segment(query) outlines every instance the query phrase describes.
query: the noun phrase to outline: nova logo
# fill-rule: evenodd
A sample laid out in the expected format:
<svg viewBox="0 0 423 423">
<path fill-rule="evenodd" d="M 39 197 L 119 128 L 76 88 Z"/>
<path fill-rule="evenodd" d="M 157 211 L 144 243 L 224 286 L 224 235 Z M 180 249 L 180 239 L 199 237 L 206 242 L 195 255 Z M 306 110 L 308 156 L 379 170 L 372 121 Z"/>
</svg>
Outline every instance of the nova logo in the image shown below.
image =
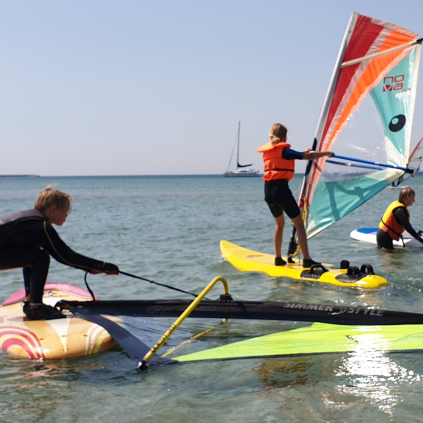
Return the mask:
<svg viewBox="0 0 423 423">
<path fill-rule="evenodd" d="M 393 76 L 385 77 L 383 81 L 383 92 L 390 91 L 396 91 L 403 90 L 404 88 L 404 84 L 405 76 L 403 75 L 396 75 L 398 76 Z"/>
</svg>

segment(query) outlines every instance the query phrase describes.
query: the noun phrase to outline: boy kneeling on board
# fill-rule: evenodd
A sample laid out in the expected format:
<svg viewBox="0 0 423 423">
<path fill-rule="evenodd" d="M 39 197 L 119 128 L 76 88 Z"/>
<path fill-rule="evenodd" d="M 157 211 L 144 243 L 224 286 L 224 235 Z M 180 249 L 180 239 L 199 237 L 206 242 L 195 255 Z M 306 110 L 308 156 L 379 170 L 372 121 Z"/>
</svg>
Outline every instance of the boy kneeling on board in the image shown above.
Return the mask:
<svg viewBox="0 0 423 423">
<path fill-rule="evenodd" d="M 56 319 L 65 317 L 60 311 L 43 303 L 42 299 L 50 262 L 50 254 L 60 263 L 94 273 L 118 274 L 119 269 L 116 265 L 89 258 L 75 252 L 64 243 L 52 225 L 61 226 L 66 220 L 71 208 L 71 196 L 58 190 L 47 187 L 42 191 L 37 199 L 33 209 L 14 213 L 0 218 L 0 270 L 5 270 L 17 268 L 23 268 L 24 283 L 26 296 L 23 310 L 29 320 L 43 320 Z"/>
<path fill-rule="evenodd" d="M 417 240 L 423 244 L 423 240 L 419 235 L 412 227 L 409 221 L 410 215 L 406 207 L 411 207 L 415 201 L 415 191 L 408 187 L 401 190 L 398 201 L 395 201 L 389 205 L 383 216 L 381 221 L 379 224 L 379 229 L 376 236 L 377 240 L 377 244 L 379 248 L 384 248 L 388 250 L 393 250 L 393 240 L 397 241 L 401 238 L 402 240 L 402 234 L 405 230 Z"/>
</svg>

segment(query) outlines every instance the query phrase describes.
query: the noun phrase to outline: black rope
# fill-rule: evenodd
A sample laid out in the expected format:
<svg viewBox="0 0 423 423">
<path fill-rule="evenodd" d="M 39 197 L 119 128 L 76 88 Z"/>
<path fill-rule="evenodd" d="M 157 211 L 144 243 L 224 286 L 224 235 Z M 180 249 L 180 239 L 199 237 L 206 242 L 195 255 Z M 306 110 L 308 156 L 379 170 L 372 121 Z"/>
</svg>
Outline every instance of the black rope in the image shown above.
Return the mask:
<svg viewBox="0 0 423 423">
<path fill-rule="evenodd" d="M 145 278 L 128 273 L 119 270 L 119 273 L 127 276 L 141 280 L 167 288 L 180 292 L 190 295 L 194 296 L 195 297 L 199 297 L 196 294 L 189 292 L 183 290 L 172 286 L 156 282 Z M 206 300 L 210 301 L 209 299 L 204 297 Z"/>
<path fill-rule="evenodd" d="M 89 273 L 91 272 L 86 272 L 84 278 L 84 279 L 87 289 L 91 295 L 94 302 L 95 301 L 96 301 L 94 294 L 90 287 L 88 283 L 87 278 L 88 273 Z"/>
<path fill-rule="evenodd" d="M 120 270 L 119 269 L 119 274 L 121 274 L 134 278 L 141 280 L 164 287 L 180 292 L 191 295 L 195 297 L 199 297 L 196 294 L 189 292 L 183 290 L 172 286 L 156 282 L 142 277 L 127 273 Z M 87 279 L 87 275 L 91 272 L 86 272 L 84 278 L 85 284 L 88 290 L 92 297 L 93 301 L 96 301 L 94 294 L 89 285 Z M 204 298 L 204 299 L 209 301 L 211 300 L 205 297 Z"/>
</svg>

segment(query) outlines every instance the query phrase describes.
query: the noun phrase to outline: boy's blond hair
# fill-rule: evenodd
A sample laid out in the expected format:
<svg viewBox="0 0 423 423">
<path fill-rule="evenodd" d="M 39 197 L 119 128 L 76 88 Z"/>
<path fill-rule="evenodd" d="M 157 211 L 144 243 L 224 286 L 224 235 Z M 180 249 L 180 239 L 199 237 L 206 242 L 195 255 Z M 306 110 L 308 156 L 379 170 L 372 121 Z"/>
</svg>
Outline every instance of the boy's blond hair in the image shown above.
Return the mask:
<svg viewBox="0 0 423 423">
<path fill-rule="evenodd" d="M 71 207 L 72 198 L 70 195 L 54 189 L 50 187 L 46 187 L 39 195 L 35 203 L 34 208 L 40 210 L 38 211 L 44 212 L 54 205 L 57 209 L 62 210 L 67 210 L 70 214 L 72 206 Z"/>
<path fill-rule="evenodd" d="M 404 201 L 408 199 L 413 195 L 415 195 L 415 191 L 411 188 L 407 187 L 402 189 L 399 195 L 399 199 L 398 201 L 404 204 Z"/>
<path fill-rule="evenodd" d="M 275 145 L 285 140 L 285 139 L 287 135 L 287 128 L 283 125 L 279 123 L 277 123 L 272 126 L 270 130 L 271 140 L 272 144 Z"/>
</svg>

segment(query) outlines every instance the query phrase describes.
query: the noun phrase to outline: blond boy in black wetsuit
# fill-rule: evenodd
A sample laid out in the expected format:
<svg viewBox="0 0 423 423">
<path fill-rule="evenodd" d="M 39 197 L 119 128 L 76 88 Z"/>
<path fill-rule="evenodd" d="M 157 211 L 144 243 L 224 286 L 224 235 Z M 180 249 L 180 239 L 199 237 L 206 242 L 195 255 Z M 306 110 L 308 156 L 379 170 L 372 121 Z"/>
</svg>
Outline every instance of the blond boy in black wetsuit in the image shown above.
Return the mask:
<svg viewBox="0 0 423 423">
<path fill-rule="evenodd" d="M 26 294 L 26 300 L 24 306 L 24 312 L 30 320 L 53 319 L 65 317 L 60 311 L 42 303 L 43 292 L 49 269 L 50 255 L 63 264 L 94 273 L 117 274 L 119 270 L 116 265 L 89 258 L 75 252 L 63 242 L 52 225 L 62 226 L 71 210 L 71 196 L 60 191 L 49 188 L 45 188 L 40 194 L 36 201 L 34 209 L 24 211 L 5 216 L 0 218 L 0 270 L 23 268 L 24 281 Z"/>
</svg>

